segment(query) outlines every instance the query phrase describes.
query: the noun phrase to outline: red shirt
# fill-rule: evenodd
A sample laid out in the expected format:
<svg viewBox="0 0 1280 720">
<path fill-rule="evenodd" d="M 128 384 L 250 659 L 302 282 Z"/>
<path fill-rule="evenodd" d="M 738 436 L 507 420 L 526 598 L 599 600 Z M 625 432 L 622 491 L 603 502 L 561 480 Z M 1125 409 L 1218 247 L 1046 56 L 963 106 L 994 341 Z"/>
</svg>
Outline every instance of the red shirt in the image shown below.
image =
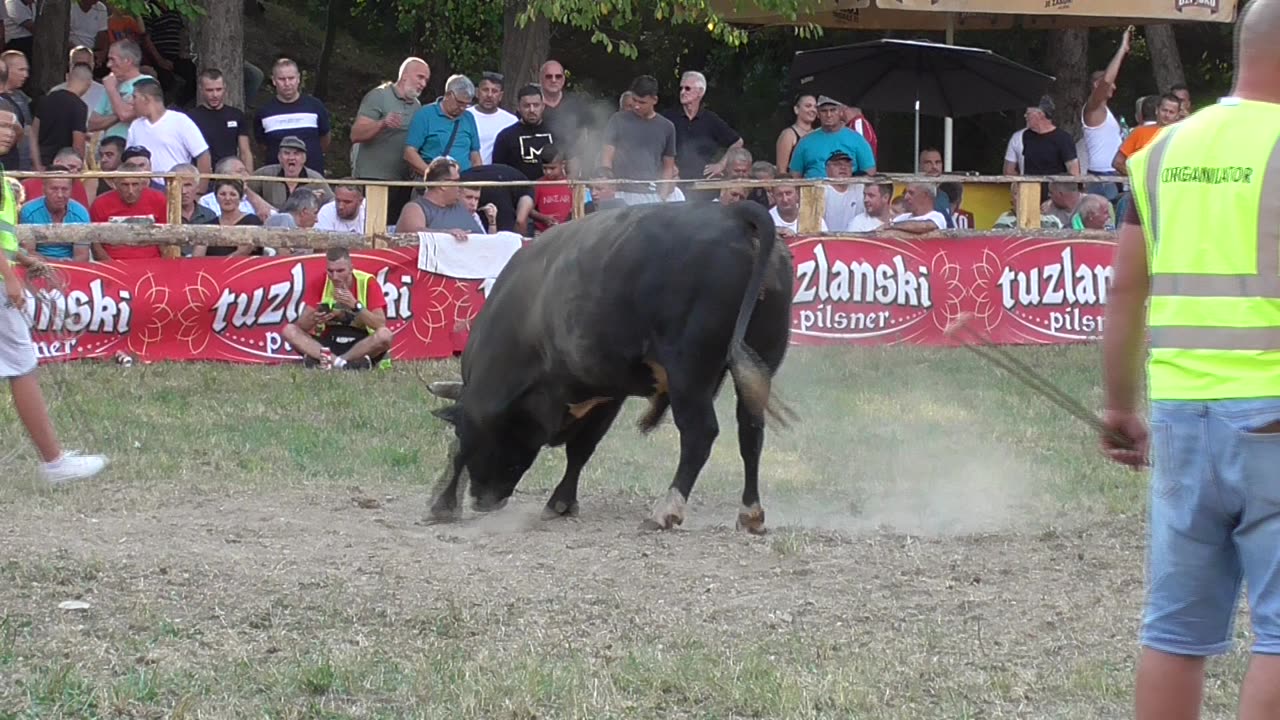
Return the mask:
<svg viewBox="0 0 1280 720">
<path fill-rule="evenodd" d="M 572 217 L 573 203 L 573 195 L 570 187 L 567 183 L 557 184 L 547 185 L 535 185 L 534 203 L 536 211 L 554 218 L 560 223 L 566 222 Z M 535 220 L 535 228 L 539 231 L 545 230 L 550 226 Z"/>
<path fill-rule="evenodd" d="M 30 178 L 23 181 L 22 185 L 27 202 L 44 196 L 43 184 L 43 180 L 36 178 Z M 87 195 L 83 182 L 79 180 L 74 180 L 72 184 L 71 198 L 88 208 L 90 204 Z"/>
<path fill-rule="evenodd" d="M 860 115 L 847 123 L 848 127 L 861 135 L 867 141 L 871 148 L 873 156 L 878 158 L 878 138 L 873 127 L 865 115 Z"/>
<path fill-rule="evenodd" d="M 113 190 L 98 196 L 90 208 L 90 219 L 94 223 L 121 222 L 128 218 L 148 218 L 159 224 L 165 224 L 167 219 L 167 203 L 165 194 L 155 189 L 144 188 L 138 202 L 133 205 L 126 205 L 117 191 Z M 144 259 L 161 258 L 161 249 L 158 245 L 142 246 L 104 245 L 104 249 L 109 258 L 113 260 Z"/>
<path fill-rule="evenodd" d="M 316 309 L 322 301 L 325 286 L 328 279 L 323 264 L 320 273 L 308 279 L 306 292 L 303 299 L 306 306 Z M 365 308 L 371 311 L 386 310 L 387 304 L 380 284 L 374 276 L 369 280 L 366 292 Z M 357 290 L 358 286 L 353 276 L 352 294 L 359 298 Z"/>
</svg>

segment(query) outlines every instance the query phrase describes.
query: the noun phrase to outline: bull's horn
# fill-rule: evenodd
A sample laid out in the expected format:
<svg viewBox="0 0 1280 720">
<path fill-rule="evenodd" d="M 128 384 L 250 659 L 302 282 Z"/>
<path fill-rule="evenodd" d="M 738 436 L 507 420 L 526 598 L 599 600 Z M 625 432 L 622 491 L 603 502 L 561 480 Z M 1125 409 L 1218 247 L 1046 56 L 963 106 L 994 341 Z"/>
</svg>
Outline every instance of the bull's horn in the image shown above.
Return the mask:
<svg viewBox="0 0 1280 720">
<path fill-rule="evenodd" d="M 441 398 L 451 400 L 458 400 L 461 396 L 463 389 L 463 383 L 456 381 L 437 381 L 429 384 L 428 389 L 434 395 Z"/>
</svg>

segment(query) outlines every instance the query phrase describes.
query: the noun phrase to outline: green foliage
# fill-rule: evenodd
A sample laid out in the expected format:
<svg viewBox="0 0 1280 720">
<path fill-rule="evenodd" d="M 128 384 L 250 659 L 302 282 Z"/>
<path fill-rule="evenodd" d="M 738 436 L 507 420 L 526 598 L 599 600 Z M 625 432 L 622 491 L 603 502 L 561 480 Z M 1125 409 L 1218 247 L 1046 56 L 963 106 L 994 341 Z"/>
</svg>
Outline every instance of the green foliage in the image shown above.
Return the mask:
<svg viewBox="0 0 1280 720">
<path fill-rule="evenodd" d="M 529 0 L 517 20 L 521 27 L 536 17 L 544 17 L 553 22 L 591 33 L 591 43 L 603 45 L 610 52 L 616 51 L 625 57 L 636 59 L 640 54 L 636 43 L 626 37 L 625 30 L 632 22 L 645 16 L 661 22 L 703 26 L 712 37 L 730 47 L 737 48 L 746 44 L 750 36 L 749 31 L 729 24 L 721 13 L 711 6 L 710 0 L 657 0 L 649 2 L 638 0 Z M 817 0 L 754 0 L 759 7 L 779 13 L 793 20 L 799 15 L 817 7 Z M 822 27 L 808 23 L 796 26 L 795 33 L 807 38 L 822 36 Z"/>
<path fill-rule="evenodd" d="M 198 20 L 206 14 L 200 3 L 194 0 L 115 0 L 112 5 L 135 17 L 146 19 L 154 16 L 165 10 L 176 10 L 189 21 Z"/>
</svg>

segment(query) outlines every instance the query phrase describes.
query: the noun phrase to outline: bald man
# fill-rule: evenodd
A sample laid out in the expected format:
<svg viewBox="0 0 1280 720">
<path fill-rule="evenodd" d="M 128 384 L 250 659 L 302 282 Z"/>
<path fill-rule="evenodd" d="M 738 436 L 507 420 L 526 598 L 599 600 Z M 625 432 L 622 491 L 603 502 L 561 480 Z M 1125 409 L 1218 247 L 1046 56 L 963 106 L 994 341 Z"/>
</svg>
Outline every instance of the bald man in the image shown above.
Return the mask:
<svg viewBox="0 0 1280 720">
<path fill-rule="evenodd" d="M 385 82 L 367 92 L 362 100 L 350 131 L 350 137 L 355 153 L 353 172 L 355 178 L 394 181 L 409 179 L 410 175 L 404 152 L 410 122 L 421 106 L 420 96 L 429 81 L 430 69 L 425 61 L 416 57 L 408 57 L 400 65 L 396 83 Z M 397 218 L 402 208 L 410 199 L 411 187 L 390 187 L 387 194 L 386 218 Z"/>
<path fill-rule="evenodd" d="M 1280 0 L 1252 0 L 1236 26 L 1236 77 L 1232 95 L 1167 128 L 1128 160 L 1132 197 L 1117 240 L 1112 288 L 1107 301 L 1103 345 L 1104 406 L 1102 448 L 1111 460 L 1137 468 L 1150 461 L 1145 596 L 1135 694 L 1137 720 L 1194 720 L 1200 717 L 1207 657 L 1230 652 L 1236 635 L 1233 627 L 1242 588 L 1247 589 L 1253 642 L 1250 664 L 1242 684 L 1238 713 L 1240 720 L 1280 719 L 1280 333 L 1275 311 L 1280 300 L 1280 233 L 1277 229 L 1274 182 L 1280 160 Z M 1151 430 L 1138 407 L 1140 386 L 1145 383 Z"/>
</svg>

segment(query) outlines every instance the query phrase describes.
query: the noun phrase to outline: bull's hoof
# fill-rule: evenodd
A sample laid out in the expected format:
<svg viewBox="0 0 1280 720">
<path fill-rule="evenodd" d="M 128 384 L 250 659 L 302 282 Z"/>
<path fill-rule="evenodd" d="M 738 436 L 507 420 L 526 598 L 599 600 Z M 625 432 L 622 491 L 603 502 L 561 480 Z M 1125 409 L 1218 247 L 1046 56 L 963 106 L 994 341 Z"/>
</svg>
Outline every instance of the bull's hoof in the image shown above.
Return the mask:
<svg viewBox="0 0 1280 720">
<path fill-rule="evenodd" d="M 758 502 L 750 506 L 742 508 L 737 515 L 736 526 L 737 530 L 745 530 L 749 533 L 755 535 L 765 535 L 768 531 L 765 525 L 765 512 Z"/>
<path fill-rule="evenodd" d="M 569 503 L 562 500 L 551 500 L 544 508 L 541 514 L 542 520 L 552 520 L 564 517 L 577 517 L 579 513 L 579 505 L 576 501 Z"/>
<path fill-rule="evenodd" d="M 656 505 L 652 516 L 641 524 L 643 530 L 670 530 L 677 526 L 682 525 L 684 521 L 686 500 L 676 488 L 672 488 L 666 497 Z"/>
<path fill-rule="evenodd" d="M 427 522 L 430 524 L 442 524 L 455 522 L 460 519 L 461 515 L 459 508 L 442 505 L 435 505 L 431 507 Z"/>
</svg>

